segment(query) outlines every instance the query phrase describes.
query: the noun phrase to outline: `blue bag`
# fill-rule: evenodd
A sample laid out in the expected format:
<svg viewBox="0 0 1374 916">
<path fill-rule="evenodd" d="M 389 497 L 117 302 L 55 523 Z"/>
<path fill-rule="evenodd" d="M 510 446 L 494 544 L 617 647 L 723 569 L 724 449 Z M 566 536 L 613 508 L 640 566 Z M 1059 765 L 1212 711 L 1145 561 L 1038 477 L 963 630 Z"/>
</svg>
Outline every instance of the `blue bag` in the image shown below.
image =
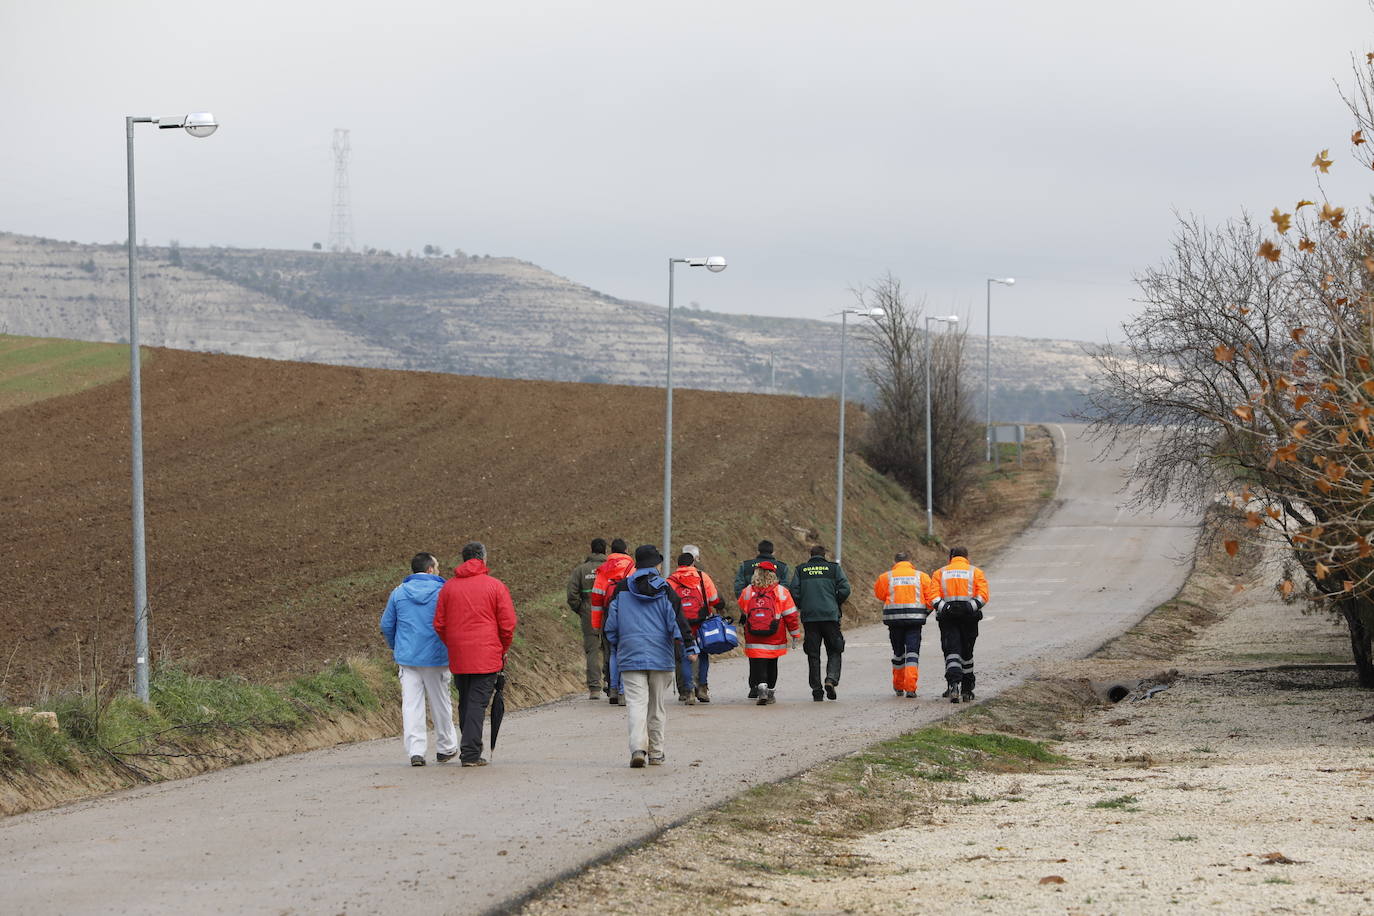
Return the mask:
<svg viewBox="0 0 1374 916">
<path fill-rule="evenodd" d="M 699 645 L 704 652 L 711 655 L 720 654 L 730 651 L 738 647 L 739 640 L 736 628 L 722 619 L 719 615 L 712 614 L 702 621 L 697 636 Z"/>
</svg>

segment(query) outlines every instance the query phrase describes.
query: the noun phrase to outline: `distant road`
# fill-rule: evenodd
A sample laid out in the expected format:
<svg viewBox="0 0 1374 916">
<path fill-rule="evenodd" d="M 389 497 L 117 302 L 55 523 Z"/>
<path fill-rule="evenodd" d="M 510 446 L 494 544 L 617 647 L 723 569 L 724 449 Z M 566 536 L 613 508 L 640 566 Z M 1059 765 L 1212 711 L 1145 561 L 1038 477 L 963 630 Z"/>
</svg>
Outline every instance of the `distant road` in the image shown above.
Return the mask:
<svg viewBox="0 0 1374 916">
<path fill-rule="evenodd" d="M 630 771 L 623 709 L 577 697 L 508 716 L 492 767 L 406 766 L 399 740 L 388 739 L 273 760 L 0 821 L 0 911 L 15 913 L 478 913 L 507 904 L 548 882 L 762 781 L 797 773 L 829 758 L 936 720 L 958 708 L 936 698 L 943 687 L 938 637 L 928 628 L 919 699 L 897 699 L 890 692 L 890 650 L 881 624 L 850 631 L 839 702 L 812 703 L 800 651 L 782 659 L 778 705 L 761 708 L 746 700 L 746 667 L 741 660 L 711 666 L 712 705 L 669 709 L 667 767 Z M 988 567 L 992 596 L 978 649 L 979 695 L 986 699 L 1034 672 L 1039 664 L 1081 658 L 1173 595 L 1185 576 L 1200 512 L 1173 507 L 1144 516 L 1121 508 L 1122 466 L 1092 462 L 1096 447 L 1080 439 L 1080 427 L 1052 427 L 1063 462 L 1054 506 Z M 869 600 L 871 583 L 856 582 L 856 601 Z"/>
</svg>

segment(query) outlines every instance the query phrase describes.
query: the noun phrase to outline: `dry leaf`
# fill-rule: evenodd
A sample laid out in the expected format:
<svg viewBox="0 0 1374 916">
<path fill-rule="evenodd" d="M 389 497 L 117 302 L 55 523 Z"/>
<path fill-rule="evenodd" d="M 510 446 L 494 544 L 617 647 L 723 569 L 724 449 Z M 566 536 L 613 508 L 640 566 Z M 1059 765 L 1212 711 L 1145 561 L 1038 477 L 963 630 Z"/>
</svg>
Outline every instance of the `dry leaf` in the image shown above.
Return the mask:
<svg viewBox="0 0 1374 916">
<path fill-rule="evenodd" d="M 1219 344 L 1213 349 L 1214 359 L 1219 362 L 1229 362 L 1233 360 L 1236 352 L 1234 348 L 1223 344 Z"/>
<path fill-rule="evenodd" d="M 1328 223 L 1334 229 L 1338 229 L 1345 218 L 1345 212 L 1343 207 L 1333 207 L 1328 203 L 1323 203 L 1322 208 L 1319 214 L 1319 219 Z"/>
<path fill-rule="evenodd" d="M 1322 580 L 1329 574 L 1330 570 L 1326 565 L 1319 561 L 1316 561 L 1314 569 L 1314 575 L 1318 580 Z"/>
<path fill-rule="evenodd" d="M 1350 592 L 1354 590 L 1355 582 L 1351 580 L 1344 580 L 1343 587 L 1345 591 Z"/>
<path fill-rule="evenodd" d="M 1301 251 L 1310 251 L 1316 249 L 1316 243 L 1307 238 L 1299 239 L 1298 248 Z"/>
<path fill-rule="evenodd" d="M 1292 214 L 1281 213 L 1278 208 L 1274 208 L 1270 218 L 1277 228 L 1280 233 L 1286 233 L 1291 226 L 1291 220 Z"/>
<path fill-rule="evenodd" d="M 1281 250 L 1268 240 L 1264 240 L 1256 253 L 1258 256 L 1263 257 L 1272 262 L 1277 262 L 1280 258 Z"/>
<path fill-rule="evenodd" d="M 1042 885 L 1061 885 L 1066 883 L 1066 879 L 1058 875 L 1050 875 L 1041 878 L 1038 883 Z"/>
<path fill-rule="evenodd" d="M 1288 597 L 1292 595 L 1295 589 L 1294 583 L 1290 579 L 1285 579 L 1279 584 L 1278 589 L 1284 597 Z"/>
<path fill-rule="evenodd" d="M 1232 409 L 1236 416 L 1249 423 L 1253 418 L 1253 408 L 1248 405 L 1239 405 Z"/>
<path fill-rule="evenodd" d="M 1312 400 L 1308 395 L 1298 395 L 1294 401 L 1294 409 L 1299 410 Z"/>
<path fill-rule="evenodd" d="M 1234 557 L 1237 555 L 1239 546 L 1238 541 L 1233 539 L 1225 540 L 1223 545 L 1228 556 Z"/>
<path fill-rule="evenodd" d="M 1303 199 L 1298 202 L 1295 206 L 1295 210 L 1301 209 L 1306 206 L 1314 205 L 1314 201 Z"/>
<path fill-rule="evenodd" d="M 1312 166 L 1317 168 L 1323 173 L 1329 172 L 1329 167 L 1333 164 L 1333 160 L 1329 159 L 1329 149 L 1324 149 L 1317 154 L 1312 163 Z"/>
<path fill-rule="evenodd" d="M 1351 137 L 1351 143 L 1354 145 L 1360 145 L 1366 142 L 1365 138 L 1363 137 L 1362 130 L 1356 130 Z"/>
<path fill-rule="evenodd" d="M 1307 331 L 1304 327 L 1301 326 L 1290 329 L 1290 336 L 1295 342 L 1299 342 L 1302 337 Z"/>
</svg>

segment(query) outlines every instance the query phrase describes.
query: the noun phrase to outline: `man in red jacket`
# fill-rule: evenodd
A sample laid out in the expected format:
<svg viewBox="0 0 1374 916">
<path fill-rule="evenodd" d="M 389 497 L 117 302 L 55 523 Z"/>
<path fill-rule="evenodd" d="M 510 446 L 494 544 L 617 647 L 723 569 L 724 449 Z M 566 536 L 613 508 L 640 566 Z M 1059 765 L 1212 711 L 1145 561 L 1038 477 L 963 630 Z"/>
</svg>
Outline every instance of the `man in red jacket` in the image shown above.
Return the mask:
<svg viewBox="0 0 1374 916">
<path fill-rule="evenodd" d="M 448 648 L 449 663 L 459 695 L 460 761 L 462 766 L 485 766 L 488 761 L 482 757 L 485 713 L 512 642 L 517 620 L 509 590 L 504 583 L 490 575 L 485 563 L 486 551 L 482 542 L 470 542 L 462 548 L 462 563 L 438 594 L 433 629 Z"/>
</svg>

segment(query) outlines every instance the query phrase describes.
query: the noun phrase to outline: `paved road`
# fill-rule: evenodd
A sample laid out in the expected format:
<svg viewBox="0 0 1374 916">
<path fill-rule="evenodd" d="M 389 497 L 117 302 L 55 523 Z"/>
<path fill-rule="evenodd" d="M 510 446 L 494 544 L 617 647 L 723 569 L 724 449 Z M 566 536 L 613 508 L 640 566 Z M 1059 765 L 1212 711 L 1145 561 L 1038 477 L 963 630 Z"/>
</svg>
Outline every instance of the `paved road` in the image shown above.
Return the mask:
<svg viewBox="0 0 1374 916">
<path fill-rule="evenodd" d="M 7 913 L 240 912 L 305 913 L 473 913 L 507 904 L 534 888 L 764 779 L 792 774 L 864 744 L 935 720 L 957 708 L 939 700 L 938 647 L 929 645 L 921 699 L 905 700 L 891 696 L 886 631 L 879 625 L 851 631 L 839 702 L 812 703 L 806 686 L 804 657 L 795 652 L 782 661 L 779 704 L 760 708 L 746 701 L 743 661 L 712 666 L 713 705 L 669 709 L 668 767 L 628 770 L 623 710 L 582 698 L 554 703 L 508 717 L 493 767 L 407 767 L 397 740 L 376 741 L 269 761 L 0 821 L 0 909 Z M 1177 559 L 1194 540 L 1197 513 L 1137 515 L 1120 508 L 1121 466 L 1092 462 L 1095 451 L 1072 427 L 1054 429 L 1064 460 L 1054 507 L 988 568 L 993 594 L 978 651 L 980 696 L 994 695 L 1045 662 L 1082 657 L 1176 592 L 1187 570 Z"/>
</svg>

